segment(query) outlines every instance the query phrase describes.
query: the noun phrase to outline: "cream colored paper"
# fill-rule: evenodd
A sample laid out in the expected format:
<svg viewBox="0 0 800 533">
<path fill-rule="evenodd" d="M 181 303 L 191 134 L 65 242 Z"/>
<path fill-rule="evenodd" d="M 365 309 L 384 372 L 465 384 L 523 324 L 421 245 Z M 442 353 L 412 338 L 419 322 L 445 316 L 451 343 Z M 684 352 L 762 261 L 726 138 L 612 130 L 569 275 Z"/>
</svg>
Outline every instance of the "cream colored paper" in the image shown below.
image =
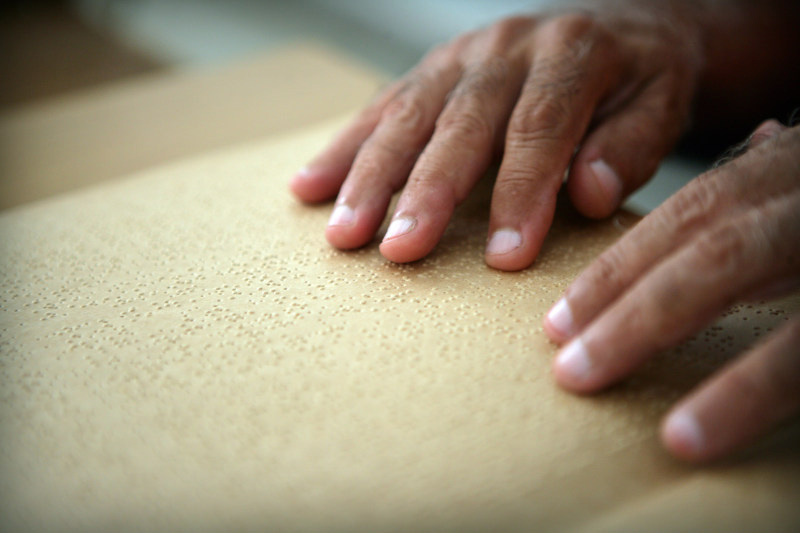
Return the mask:
<svg viewBox="0 0 800 533">
<path fill-rule="evenodd" d="M 31 530 L 613 530 L 725 528 L 791 531 L 800 521 L 800 424 L 791 424 L 735 460 L 701 470 L 675 462 L 659 447 L 656 424 L 670 404 L 713 369 L 799 308 L 797 299 L 767 306 L 740 306 L 712 328 L 650 364 L 623 385 L 591 399 L 568 395 L 554 385 L 548 368 L 555 349 L 542 334 L 541 317 L 574 275 L 633 222 L 623 214 L 606 223 L 588 223 L 562 211 L 535 267 L 519 273 L 500 273 L 483 264 L 489 183 L 462 208 L 432 257 L 411 265 L 388 264 L 373 245 L 351 253 L 332 250 L 321 236 L 330 208 L 301 206 L 286 191 L 287 178 L 333 135 L 335 123 L 279 140 L 270 140 L 147 171 L 135 177 L 4 212 L 0 218 L 0 265 L 2 269 L 0 429 L 0 520 L 8 529 Z"/>
</svg>

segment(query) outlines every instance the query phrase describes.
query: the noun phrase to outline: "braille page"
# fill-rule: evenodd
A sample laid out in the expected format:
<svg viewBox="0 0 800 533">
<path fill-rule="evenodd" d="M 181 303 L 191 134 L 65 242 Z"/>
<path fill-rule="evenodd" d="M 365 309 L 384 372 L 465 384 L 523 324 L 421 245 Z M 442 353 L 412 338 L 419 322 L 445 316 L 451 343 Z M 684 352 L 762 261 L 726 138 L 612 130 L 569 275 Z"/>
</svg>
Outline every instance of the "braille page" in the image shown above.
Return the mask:
<svg viewBox="0 0 800 533">
<path fill-rule="evenodd" d="M 287 179 L 333 135 L 338 122 L 278 140 L 269 140 L 154 169 L 130 178 L 13 209 L 0 215 L 0 380 L 0 520 L 6 528 L 24 530 L 495 530 L 656 529 L 660 521 L 678 529 L 698 524 L 732 524 L 732 528 L 787 529 L 800 521 L 800 424 L 791 423 L 733 461 L 707 468 L 684 466 L 664 453 L 657 439 L 657 424 L 670 404 L 723 362 L 785 321 L 799 301 L 737 306 L 718 323 L 680 347 L 658 357 L 622 385 L 595 397 L 576 397 L 557 389 L 548 370 L 556 350 L 541 331 L 542 316 L 577 273 L 636 221 L 623 213 L 603 223 L 583 221 L 562 207 L 537 263 L 521 273 L 501 273 L 483 265 L 490 180 L 457 213 L 441 244 L 428 259 L 409 265 L 390 264 L 379 255 L 376 242 L 352 253 L 333 250 L 322 237 L 331 206 L 302 206 L 287 193 Z"/>
</svg>

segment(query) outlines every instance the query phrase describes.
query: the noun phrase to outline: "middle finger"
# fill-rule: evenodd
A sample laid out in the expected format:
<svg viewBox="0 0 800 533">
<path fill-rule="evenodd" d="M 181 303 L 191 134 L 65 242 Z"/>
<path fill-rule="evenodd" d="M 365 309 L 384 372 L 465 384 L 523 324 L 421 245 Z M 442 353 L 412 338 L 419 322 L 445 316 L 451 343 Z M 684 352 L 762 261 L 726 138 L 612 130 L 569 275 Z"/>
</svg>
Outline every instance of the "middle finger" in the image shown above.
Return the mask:
<svg viewBox="0 0 800 533">
<path fill-rule="evenodd" d="M 617 82 L 621 68 L 621 60 L 612 37 L 590 17 L 573 15 L 561 17 L 548 22 L 537 35 L 531 69 L 509 121 L 504 155 L 492 198 L 489 233 L 490 237 L 486 249 L 486 261 L 490 266 L 503 270 L 518 270 L 527 267 L 534 261 L 551 223 L 555 207 L 556 195 L 575 149 L 585 134 L 597 105 Z"/>
<path fill-rule="evenodd" d="M 348 249 L 362 246 L 371 240 L 383 219 L 393 192 L 402 187 L 420 151 L 431 135 L 436 117 L 440 112 L 448 93 L 457 80 L 461 69 L 457 62 L 449 61 L 442 55 L 438 55 L 439 60 L 433 64 L 423 64 L 411 75 L 405 87 L 386 107 L 376 128 L 359 151 L 351 169 L 341 188 L 326 231 L 327 240 L 337 248 Z"/>
<path fill-rule="evenodd" d="M 523 66 L 519 60 L 495 56 L 470 68 L 458 84 L 437 122 L 431 141 L 415 166 L 397 206 L 393 221 L 381 246 L 381 253 L 394 262 L 407 262 L 417 260 L 429 253 L 442 236 L 456 205 L 462 202 L 491 162 L 498 132 L 505 124 L 522 80 Z"/>
</svg>

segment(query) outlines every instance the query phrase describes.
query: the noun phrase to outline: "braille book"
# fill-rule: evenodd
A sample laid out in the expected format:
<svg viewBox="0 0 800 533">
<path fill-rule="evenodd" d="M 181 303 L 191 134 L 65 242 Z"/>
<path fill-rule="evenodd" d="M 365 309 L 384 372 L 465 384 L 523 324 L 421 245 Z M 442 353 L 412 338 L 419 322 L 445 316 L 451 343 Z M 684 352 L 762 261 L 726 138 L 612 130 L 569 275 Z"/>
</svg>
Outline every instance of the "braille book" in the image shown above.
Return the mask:
<svg viewBox="0 0 800 533">
<path fill-rule="evenodd" d="M 543 314 L 584 266 L 637 220 L 623 212 L 602 223 L 581 220 L 562 204 L 539 260 L 525 272 L 505 273 L 489 269 L 482 260 L 491 176 L 459 211 L 433 255 L 407 266 L 385 261 L 374 243 L 354 252 L 335 251 L 322 237 L 330 206 L 302 206 L 287 192 L 287 179 L 332 136 L 340 121 L 288 135 L 212 152 L 0 213 L 0 521 L 11 530 L 575 530 L 730 529 L 779 530 L 800 522 L 800 424 L 791 424 L 727 462 L 702 469 L 679 463 L 663 450 L 657 439 L 658 422 L 672 403 L 704 377 L 799 308 L 797 297 L 768 305 L 738 305 L 713 326 L 677 348 L 659 356 L 622 384 L 592 398 L 570 395 L 556 387 L 549 370 L 556 348 L 541 331 Z"/>
</svg>

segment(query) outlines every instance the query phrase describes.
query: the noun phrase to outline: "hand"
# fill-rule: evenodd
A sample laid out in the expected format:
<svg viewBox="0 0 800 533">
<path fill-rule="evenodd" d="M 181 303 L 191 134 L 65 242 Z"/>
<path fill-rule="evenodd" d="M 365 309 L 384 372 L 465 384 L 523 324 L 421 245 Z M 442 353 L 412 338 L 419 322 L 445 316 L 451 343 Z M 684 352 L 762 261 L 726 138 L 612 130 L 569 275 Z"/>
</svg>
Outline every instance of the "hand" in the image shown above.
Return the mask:
<svg viewBox="0 0 800 533">
<path fill-rule="evenodd" d="M 368 244 L 383 221 L 393 193 L 405 187 L 379 250 L 387 258 L 398 263 L 417 260 L 428 254 L 440 240 L 456 205 L 462 202 L 498 153 L 504 152 L 492 199 L 486 260 L 490 266 L 504 270 L 524 269 L 534 261 L 551 223 L 558 190 L 569 167 L 568 194 L 579 211 L 590 217 L 605 217 L 652 174 L 684 129 L 703 57 L 697 29 L 689 17 L 661 3 L 638 2 L 617 11 L 579 12 L 549 16 L 509 18 L 431 51 L 408 75 L 388 88 L 291 181 L 290 188 L 304 202 L 322 202 L 339 194 L 325 235 L 331 244 L 344 250 Z"/>
<path fill-rule="evenodd" d="M 626 376 L 656 352 L 677 344 L 709 323 L 734 301 L 753 296 L 786 292 L 800 285 L 800 126 L 789 130 L 774 121 L 767 121 L 751 136 L 747 153 L 695 179 L 648 216 L 590 265 L 573 283 L 545 319 L 545 331 L 556 342 L 570 341 L 554 362 L 555 377 L 562 386 L 575 392 L 592 393 Z M 796 316 L 764 341 L 715 375 L 675 407 L 662 425 L 662 438 L 667 448 L 680 458 L 696 461 L 714 459 L 734 450 L 800 410 L 800 316 Z"/>
</svg>

